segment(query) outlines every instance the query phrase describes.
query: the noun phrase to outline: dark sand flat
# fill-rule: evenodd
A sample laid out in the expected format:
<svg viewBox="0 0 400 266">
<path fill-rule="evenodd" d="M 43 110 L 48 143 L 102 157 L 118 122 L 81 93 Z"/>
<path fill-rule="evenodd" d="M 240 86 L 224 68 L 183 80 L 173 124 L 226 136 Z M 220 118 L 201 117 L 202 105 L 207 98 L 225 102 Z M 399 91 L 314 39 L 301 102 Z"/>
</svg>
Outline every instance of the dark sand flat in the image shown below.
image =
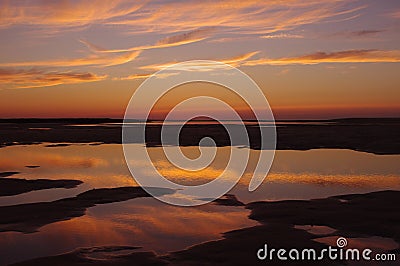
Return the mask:
<svg viewBox="0 0 400 266">
<path fill-rule="evenodd" d="M 251 211 L 250 218 L 259 221 L 261 225 L 225 233 L 222 240 L 211 241 L 163 256 L 158 256 L 148 252 L 134 252 L 127 255 L 117 256 L 99 261 L 85 255 L 85 249 L 65 254 L 30 260 L 15 265 L 153 265 L 288 265 L 343 265 L 343 262 L 325 260 L 313 262 L 309 261 L 259 261 L 256 256 L 256 252 L 266 244 L 274 248 L 296 249 L 311 248 L 321 250 L 327 246 L 312 240 L 320 237 L 304 230 L 294 228 L 294 225 L 319 225 L 328 226 L 338 230 L 333 233 L 327 233 L 326 236 L 360 237 L 379 236 L 392 238 L 400 244 L 400 208 L 398 204 L 400 197 L 400 191 L 384 191 L 365 194 L 348 195 L 305 201 L 254 202 L 246 205 Z M 388 252 L 399 254 L 399 249 Z"/>
<path fill-rule="evenodd" d="M 0 213 L 6 213 L 7 215 L 0 215 L 0 232 L 11 231 L 16 231 L 26 233 L 32 233 L 36 231 L 42 226 L 59 221 L 68 220 L 75 217 L 79 217 L 85 214 L 86 209 L 96 205 L 129 200 L 140 197 L 151 197 L 148 193 L 140 187 L 120 187 L 118 188 L 109 188 L 93 189 L 79 194 L 75 197 L 62 199 L 57 201 L 33 203 L 8 206 L 0 206 Z M 148 188 L 161 195 L 174 193 L 172 189 L 154 188 Z"/>
<path fill-rule="evenodd" d="M 400 118 L 372 119 L 342 119 L 318 121 L 281 121 L 277 128 L 277 150 L 304 150 L 322 148 L 350 149 L 378 154 L 400 154 Z M 50 147 L 58 147 L 68 145 L 67 143 L 103 143 L 110 144 L 121 143 L 122 126 L 114 123 L 121 123 L 123 120 L 103 119 L 2 119 L 0 123 L 0 147 L 15 145 L 25 145 L 51 142 Z M 218 146 L 230 146 L 230 141 L 226 131 L 220 124 L 188 124 L 183 127 L 180 136 L 180 146 L 196 146 L 203 137 L 212 137 Z M 146 145 L 154 147 L 161 145 L 160 136 L 161 126 L 149 123 L 146 130 Z M 250 147 L 254 149 L 260 149 L 260 127 L 253 125 L 246 126 L 250 139 Z M 134 135 L 128 141 L 134 143 L 141 143 L 141 139 Z M 32 128 L 45 128 L 48 130 L 32 130 Z M 268 131 L 267 126 L 262 129 Z"/>
<path fill-rule="evenodd" d="M 83 183 L 82 181 L 76 180 L 57 180 L 39 179 L 31 180 L 12 178 L 0 178 L 0 196 L 7 196 L 16 195 L 32 191 L 39 190 L 55 188 L 74 188 Z"/>
</svg>

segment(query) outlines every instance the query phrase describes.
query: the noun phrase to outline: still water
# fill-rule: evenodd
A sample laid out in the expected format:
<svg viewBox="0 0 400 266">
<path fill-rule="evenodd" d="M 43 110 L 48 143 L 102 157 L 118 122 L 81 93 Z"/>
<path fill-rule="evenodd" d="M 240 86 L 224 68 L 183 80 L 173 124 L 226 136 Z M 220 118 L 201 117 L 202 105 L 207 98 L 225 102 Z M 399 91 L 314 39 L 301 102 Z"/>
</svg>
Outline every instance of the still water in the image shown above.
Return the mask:
<svg viewBox="0 0 400 266">
<path fill-rule="evenodd" d="M 88 209 L 85 216 L 46 225 L 34 233 L 4 232 L 0 234 L 0 265 L 37 257 L 53 255 L 71 251 L 77 248 L 110 245 L 122 245 L 139 246 L 144 250 L 151 250 L 159 254 L 164 254 L 170 251 L 180 250 L 196 244 L 221 238 L 224 232 L 258 224 L 247 218 L 249 211 L 243 207 L 208 204 L 196 207 L 178 207 L 168 205 L 152 198 L 137 198 L 129 201 L 99 205 Z M 245 203 L 260 200 L 305 199 L 318 198 L 341 194 L 360 193 L 389 189 L 400 190 L 400 176 L 399 155 L 376 155 L 348 150 L 330 150 L 322 149 L 306 151 L 277 151 L 269 174 L 262 185 L 254 192 L 248 192 L 247 188 L 256 162 L 259 151 L 250 150 L 250 162 L 240 182 L 229 192 Z M 83 181 L 82 185 L 72 189 L 52 189 L 37 191 L 9 197 L 0 197 L 0 205 L 4 206 L 32 202 L 51 201 L 62 198 L 71 197 L 92 188 L 131 186 L 137 185 L 126 167 L 121 145 L 114 144 L 100 145 L 76 144 L 64 147 L 48 147 L 44 144 L 38 145 L 5 147 L 0 149 L 0 171 L 19 171 L 11 178 L 38 179 L 75 179 Z M 211 165 L 203 170 L 194 172 L 179 170 L 167 161 L 163 152 L 163 147 L 149 148 L 150 156 L 158 171 L 171 180 L 187 185 L 206 183 L 217 177 L 225 169 L 232 147 L 219 147 L 215 158 Z M 195 147 L 183 147 L 182 152 L 191 158 L 199 157 L 199 149 Z M 26 168 L 33 165 L 39 168 Z"/>
</svg>

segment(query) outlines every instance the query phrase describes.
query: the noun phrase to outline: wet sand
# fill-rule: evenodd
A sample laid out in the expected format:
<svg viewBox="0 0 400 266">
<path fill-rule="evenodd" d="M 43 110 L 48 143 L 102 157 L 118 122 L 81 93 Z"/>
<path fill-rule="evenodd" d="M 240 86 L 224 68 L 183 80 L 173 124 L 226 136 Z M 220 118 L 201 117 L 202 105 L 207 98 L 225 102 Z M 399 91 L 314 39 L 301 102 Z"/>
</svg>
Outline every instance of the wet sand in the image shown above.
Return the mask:
<svg viewBox="0 0 400 266">
<path fill-rule="evenodd" d="M 316 121 L 281 121 L 277 127 L 277 150 L 304 150 L 321 148 L 334 149 L 348 149 L 379 154 L 400 154 L 400 118 L 367 118 L 363 119 L 343 119 Z M 65 146 L 69 143 L 87 143 L 98 145 L 102 143 L 115 144 L 121 143 L 122 127 L 117 124 L 123 120 L 114 119 L 1 119 L 0 124 L 0 147 L 15 145 L 25 145 L 51 142 L 50 147 L 56 147 Z M 212 137 L 218 146 L 230 146 L 230 141 L 226 131 L 220 124 L 188 124 L 183 127 L 180 137 L 180 146 L 196 146 L 203 137 Z M 146 145 L 151 146 L 161 146 L 160 138 L 161 126 L 149 123 L 146 130 Z M 260 128 L 256 125 L 247 125 L 247 130 L 250 137 L 250 147 L 254 149 L 260 149 Z M 140 139 L 133 136 L 130 142 L 135 143 L 141 143 Z M 269 127 L 262 127 L 265 131 Z"/>
<path fill-rule="evenodd" d="M 345 195 L 307 201 L 293 200 L 273 202 L 255 202 L 247 204 L 246 208 L 251 210 L 250 218 L 260 222 L 260 225 L 224 233 L 223 239 L 196 245 L 184 250 L 173 252 L 164 256 L 158 256 L 151 252 L 141 252 L 140 249 L 129 254 L 104 256 L 101 260 L 94 258 L 93 254 L 99 248 L 89 249 L 81 249 L 65 254 L 35 259 L 15 264 L 16 265 L 106 265 L 167 265 L 263 265 L 267 263 L 275 265 L 332 265 L 343 264 L 337 261 L 296 262 L 290 261 L 259 261 L 255 253 L 267 243 L 270 247 L 287 249 L 296 248 L 313 248 L 320 250 L 327 247 L 323 244 L 312 240 L 325 236 L 361 237 L 380 236 L 390 238 L 400 244 L 400 208 L 398 204 L 400 197 L 400 191 L 382 191 L 365 194 Z M 298 225 L 310 225 L 327 226 L 337 230 L 316 235 L 306 230 L 300 229 Z M 105 247 L 102 251 L 112 253 L 114 249 Z M 399 254 L 399 248 L 387 252 Z"/>
</svg>

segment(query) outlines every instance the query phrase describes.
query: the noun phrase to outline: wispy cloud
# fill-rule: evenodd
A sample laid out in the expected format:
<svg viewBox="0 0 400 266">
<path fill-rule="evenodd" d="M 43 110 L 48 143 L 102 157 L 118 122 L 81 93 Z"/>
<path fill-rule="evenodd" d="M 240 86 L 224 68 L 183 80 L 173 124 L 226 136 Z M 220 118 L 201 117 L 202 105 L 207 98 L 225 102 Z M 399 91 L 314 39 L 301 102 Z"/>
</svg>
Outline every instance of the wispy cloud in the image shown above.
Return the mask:
<svg viewBox="0 0 400 266">
<path fill-rule="evenodd" d="M 206 28 L 204 29 L 198 29 L 180 34 L 175 35 L 166 37 L 160 40 L 153 45 L 135 46 L 127 48 L 117 49 L 107 49 L 103 48 L 85 40 L 79 40 L 83 43 L 91 50 L 95 52 L 108 53 L 115 53 L 135 51 L 144 50 L 155 49 L 160 48 L 173 47 L 196 42 L 203 40 L 210 36 L 214 30 L 213 28 Z"/>
<path fill-rule="evenodd" d="M 268 39 L 295 39 L 304 38 L 304 36 L 296 34 L 282 33 L 278 33 L 280 34 L 270 34 L 261 36 L 261 38 Z"/>
<path fill-rule="evenodd" d="M 132 51 L 134 52 L 119 53 L 117 56 L 101 55 L 94 54 L 84 58 L 66 59 L 49 60 L 31 61 L 12 62 L 4 63 L 0 63 L 0 67 L 30 67 L 34 66 L 47 67 L 66 67 L 89 66 L 111 66 L 124 64 L 129 62 L 133 60 L 139 55 L 141 51 Z"/>
<path fill-rule="evenodd" d="M 178 44 L 190 41 L 195 41 L 204 39 L 208 37 L 215 31 L 215 30 L 215 27 L 207 28 L 198 29 L 184 33 L 167 37 L 160 40 L 155 44 L 160 46 L 164 45 L 169 45 Z"/>
<path fill-rule="evenodd" d="M 363 63 L 386 62 L 400 62 L 400 50 L 383 51 L 381 50 L 345 50 L 347 51 L 330 52 L 332 53 L 320 52 L 295 57 L 275 58 L 265 58 L 254 60 L 247 61 L 242 64 L 247 66 L 266 65 L 289 65 L 294 64 L 307 65 L 325 63 Z"/>
<path fill-rule="evenodd" d="M 85 73 L 79 72 L 58 72 L 54 71 L 50 72 L 34 69 L 25 70 L 23 69 L 15 70 L 17 69 L 0 69 L 0 82 L 3 86 L 2 87 L 9 85 L 7 88 L 26 88 L 45 87 L 58 85 L 63 84 L 70 84 L 77 83 L 90 82 L 102 80 L 108 77 L 105 75 L 97 75 L 92 73 L 86 72 Z"/>
<path fill-rule="evenodd" d="M 329 35 L 324 34 L 323 38 L 324 37 L 333 37 L 352 38 L 367 38 L 374 37 L 381 33 L 385 32 L 387 30 L 379 29 L 370 29 L 366 30 L 348 31 L 344 31 L 333 33 Z"/>
<path fill-rule="evenodd" d="M 393 18 L 398 19 L 400 18 L 400 10 L 395 10 L 397 11 L 391 12 L 389 13 L 388 16 L 389 17 Z"/>
<path fill-rule="evenodd" d="M 113 80 L 133 80 L 144 79 L 148 78 L 153 74 L 132 74 L 132 75 L 116 78 L 118 77 L 113 78 Z"/>
<path fill-rule="evenodd" d="M 290 71 L 290 69 L 284 69 L 275 74 L 278 76 L 282 76 L 288 74 Z"/>
<path fill-rule="evenodd" d="M 217 60 L 216 61 L 220 62 L 234 66 L 238 66 L 243 62 L 244 62 L 259 53 L 259 51 L 254 51 L 256 52 L 252 52 L 244 54 L 234 57 Z M 178 62 L 168 62 L 168 63 L 149 65 L 140 67 L 140 69 L 149 70 L 153 70 L 153 71 L 162 69 L 175 64 Z M 185 68 L 187 71 L 187 66 Z"/>
<path fill-rule="evenodd" d="M 362 6 L 349 7 L 349 1 L 339 0 L 312 0 L 308 1 L 294 0 L 283 1 L 279 0 L 261 1 L 241 1 L 229 0 L 227 1 L 207 1 L 206 3 L 199 1 L 173 1 L 166 4 L 160 3 L 150 3 L 142 7 L 139 12 L 120 20 L 115 20 L 107 23 L 111 24 L 130 25 L 135 27 L 130 31 L 134 33 L 153 32 L 172 32 L 192 30 L 203 27 L 216 26 L 222 30 L 229 31 L 236 34 L 264 34 L 291 29 L 300 26 L 331 18 L 339 21 L 355 15 L 355 13 L 365 7 Z"/>
<path fill-rule="evenodd" d="M 1 1 L 0 6 L 0 27 L 8 27 L 14 25 L 39 25 L 47 27 L 63 27 L 61 28 L 83 26 L 95 23 L 102 23 L 102 22 L 120 18 L 128 15 L 136 11 L 142 7 L 143 3 L 133 1 L 123 0 L 104 1 L 102 0 L 78 0 L 76 1 Z"/>
<path fill-rule="evenodd" d="M 384 32 L 386 30 L 361 30 L 359 31 L 353 31 L 349 33 L 350 35 L 359 37 L 363 37 L 367 36 L 376 35 L 376 34 Z"/>
<path fill-rule="evenodd" d="M 152 76 L 153 76 L 157 78 L 165 78 L 171 76 L 177 75 L 180 73 L 176 72 L 170 72 L 166 73 L 158 73 L 138 74 L 134 74 L 124 77 L 117 78 L 113 78 L 113 80 L 131 80 L 146 79 Z"/>
<path fill-rule="evenodd" d="M 170 1 L 166 3 L 162 1 L 140 1 L 116 0 L 112 1 L 94 0 L 79 0 L 75 1 L 2 1 L 0 5 L 0 27 L 8 27 L 16 25 L 40 25 L 41 27 L 62 28 L 86 26 L 95 24 L 100 25 L 129 25 L 124 30 L 131 33 L 147 33 L 151 32 L 164 33 L 177 33 L 185 31 L 191 31 L 205 27 L 217 27 L 235 34 L 266 34 L 289 29 L 327 19 L 344 20 L 354 16 L 363 6 L 354 6 L 353 1 L 343 0 L 289 0 L 285 1 L 277 0 L 262 1 L 258 0 L 240 1 L 235 0 L 215 1 Z"/>
<path fill-rule="evenodd" d="M 220 60 L 220 62 L 231 65 L 236 66 L 240 65 L 240 63 L 246 60 L 251 58 L 260 52 L 258 51 L 253 51 L 255 52 L 251 52 L 234 57 L 230 58 L 227 58 Z"/>
</svg>

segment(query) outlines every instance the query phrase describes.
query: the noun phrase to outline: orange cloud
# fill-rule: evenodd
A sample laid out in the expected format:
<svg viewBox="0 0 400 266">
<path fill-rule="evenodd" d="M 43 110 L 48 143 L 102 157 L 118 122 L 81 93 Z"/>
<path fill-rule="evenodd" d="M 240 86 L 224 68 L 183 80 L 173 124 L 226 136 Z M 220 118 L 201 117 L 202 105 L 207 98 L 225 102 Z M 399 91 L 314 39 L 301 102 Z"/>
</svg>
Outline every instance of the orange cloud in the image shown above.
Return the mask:
<svg viewBox="0 0 400 266">
<path fill-rule="evenodd" d="M 235 57 L 222 59 L 218 60 L 217 61 L 234 66 L 238 66 L 243 62 L 250 58 L 259 53 L 259 51 L 254 51 L 256 52 L 252 52 L 240 55 Z M 159 64 L 144 66 L 140 67 L 140 69 L 151 70 L 159 70 L 175 64 L 178 62 L 170 62 L 168 63 Z M 214 66 L 210 66 L 212 67 L 208 69 L 206 65 L 205 64 L 202 68 L 203 71 L 210 70 L 215 70 Z M 186 64 L 185 69 L 186 70 L 190 70 L 189 67 L 191 66 L 187 65 Z M 195 67 L 195 65 L 192 66 Z"/>
<path fill-rule="evenodd" d="M 116 19 L 130 14 L 141 8 L 143 4 L 126 0 L 113 1 L 93 0 L 81 0 L 79 1 L 2 1 L 0 4 L 0 27 L 8 27 L 14 25 L 35 25 L 64 27 L 83 26 L 95 23 L 100 23 L 112 19 Z"/>
<path fill-rule="evenodd" d="M 213 31 L 212 27 L 205 29 L 198 29 L 188 32 L 181 34 L 170 36 L 162 39 L 153 45 L 136 46 L 127 48 L 119 49 L 105 49 L 100 47 L 85 40 L 79 40 L 83 43 L 91 50 L 95 52 L 112 53 L 126 52 L 144 50 L 155 49 L 160 48 L 173 47 L 196 42 L 206 39 Z"/>
<path fill-rule="evenodd" d="M 345 51 L 341 51 L 328 53 L 324 52 L 319 52 L 302 56 L 281 58 L 274 59 L 268 58 L 264 58 L 245 62 L 242 64 L 248 66 L 265 65 L 286 65 L 295 64 L 306 65 L 324 63 L 359 63 L 382 62 L 400 62 L 400 51 L 398 50 L 387 51 L 377 50 L 347 50 Z"/>
<path fill-rule="evenodd" d="M 16 70 L 0 69 L 0 84 L 9 85 L 13 88 L 26 88 L 45 87 L 57 85 L 62 84 L 67 84 L 87 82 L 97 81 L 102 80 L 106 78 L 106 76 L 99 76 L 95 74 L 91 73 L 64 72 L 46 72 L 39 70 Z"/>
<path fill-rule="evenodd" d="M 155 44 L 160 46 L 164 45 L 168 45 L 185 42 L 193 40 L 203 39 L 209 36 L 214 30 L 213 28 L 207 28 L 203 29 L 198 29 L 185 33 L 172 36 L 162 39 Z"/>
<path fill-rule="evenodd" d="M 74 1 L 3 1 L 0 5 L 0 27 L 9 27 L 15 25 L 39 25 L 43 27 L 61 28 L 78 27 L 95 24 L 108 25 L 125 25 L 134 26 L 126 29 L 129 33 L 141 33 L 156 32 L 160 33 L 190 31 L 205 27 L 216 27 L 234 33 L 246 34 L 251 33 L 265 34 L 283 30 L 292 29 L 299 26 L 317 22 L 326 19 L 332 19 L 339 21 L 354 17 L 356 12 L 365 7 L 349 7 L 349 0 L 311 0 L 307 1 L 297 0 L 276 0 L 262 1 L 258 0 L 240 1 L 235 0 L 215 1 L 170 1 L 166 3 L 162 1 L 152 2 L 153 1 L 139 2 L 124 0 L 105 1 L 99 0 L 79 0 Z"/>
<path fill-rule="evenodd" d="M 159 73 L 151 74 L 153 73 L 147 74 L 134 74 L 124 77 L 117 78 L 113 78 L 113 80 L 131 80 L 142 79 L 146 79 L 152 76 L 154 76 L 157 78 L 164 78 L 175 75 L 180 74 L 176 72 L 171 72 L 169 73 Z"/>
<path fill-rule="evenodd" d="M 261 36 L 261 38 L 268 39 L 296 39 L 303 38 L 305 37 L 301 35 L 291 34 L 282 33 L 278 34 L 272 34 Z"/>
<path fill-rule="evenodd" d="M 325 63 L 357 63 L 390 62 L 400 62 L 400 51 L 398 50 L 387 51 L 377 50 L 345 50 L 347 51 L 330 52 L 332 53 L 322 52 L 313 53 L 301 56 L 280 58 L 264 58 L 252 60 L 247 60 L 258 54 L 258 51 L 248 53 L 234 57 L 225 59 L 215 60 L 217 61 L 237 67 L 242 66 L 273 65 L 292 65 L 296 64 L 301 65 L 307 65 Z M 169 62 L 165 63 L 143 66 L 140 69 L 156 71 L 178 63 L 176 62 Z M 200 69 L 204 71 L 211 70 L 215 70 L 212 65 L 208 69 L 206 64 Z M 186 65 L 184 70 L 190 70 L 190 65 Z M 134 76 L 137 78 L 148 77 L 149 75 L 143 76 Z M 194 64 L 192 67 L 198 69 Z"/>
<path fill-rule="evenodd" d="M 84 58 L 68 59 L 51 60 L 33 61 L 15 62 L 5 63 L 0 63 L 0 67 L 24 67 L 28 66 L 29 67 L 33 66 L 56 67 L 64 67 L 87 66 L 93 65 L 100 66 L 110 66 L 119 65 L 130 62 L 136 58 L 142 51 L 135 51 L 133 52 L 129 52 L 120 54 L 116 56 L 92 55 Z"/>
<path fill-rule="evenodd" d="M 129 80 L 144 79 L 148 78 L 153 75 L 151 74 L 133 74 L 125 77 L 115 78 L 113 79 L 115 80 Z"/>
<path fill-rule="evenodd" d="M 162 2 L 145 5 L 135 14 L 120 20 L 107 22 L 107 24 L 130 25 L 134 26 L 131 33 L 160 32 L 173 32 L 193 30 L 198 28 L 210 26 L 236 34 L 265 34 L 285 30 L 292 29 L 299 26 L 313 23 L 330 18 L 340 21 L 354 16 L 357 11 L 361 10 L 365 6 L 360 6 L 353 8 L 348 8 L 349 1 L 337 0 L 333 1 L 327 0 L 314 0 L 308 1 L 294 0 L 280 1 L 282 0 L 259 1 L 241 1 L 229 0 L 227 1 L 209 1 L 205 2 L 193 1 L 182 1 L 170 2 L 166 4 Z"/>
</svg>

